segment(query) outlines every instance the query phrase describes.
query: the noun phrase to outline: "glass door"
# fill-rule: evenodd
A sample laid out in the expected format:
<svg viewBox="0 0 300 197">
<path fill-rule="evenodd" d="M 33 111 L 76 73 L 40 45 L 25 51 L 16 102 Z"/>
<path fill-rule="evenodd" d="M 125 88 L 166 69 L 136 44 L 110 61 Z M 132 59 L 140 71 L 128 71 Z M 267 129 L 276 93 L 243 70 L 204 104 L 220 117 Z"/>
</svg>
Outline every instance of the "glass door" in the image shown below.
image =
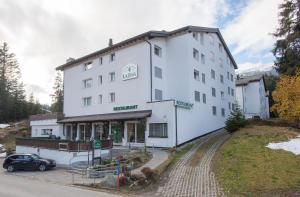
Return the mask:
<svg viewBox="0 0 300 197">
<path fill-rule="evenodd" d="M 114 143 L 122 143 L 122 138 L 124 137 L 123 132 L 124 134 L 123 129 L 122 123 L 112 123 L 111 126 L 111 132 L 113 136 Z"/>
<path fill-rule="evenodd" d="M 136 142 L 136 123 L 127 123 L 127 141 L 130 142 Z"/>
</svg>

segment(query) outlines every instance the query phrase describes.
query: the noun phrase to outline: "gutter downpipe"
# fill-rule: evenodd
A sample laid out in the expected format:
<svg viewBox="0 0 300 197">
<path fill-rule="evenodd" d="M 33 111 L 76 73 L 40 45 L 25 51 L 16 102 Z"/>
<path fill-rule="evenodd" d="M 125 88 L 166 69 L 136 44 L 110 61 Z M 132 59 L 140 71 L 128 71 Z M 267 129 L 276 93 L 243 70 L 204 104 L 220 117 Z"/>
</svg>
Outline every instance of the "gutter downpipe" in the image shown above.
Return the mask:
<svg viewBox="0 0 300 197">
<path fill-rule="evenodd" d="M 177 128 L 177 106 L 174 102 L 175 106 L 175 139 L 176 137 L 175 142 L 175 147 L 177 150 L 178 143 Z"/>
<path fill-rule="evenodd" d="M 153 87 L 152 82 L 152 44 L 147 40 L 144 41 L 147 42 L 149 44 L 150 48 L 150 101 L 151 103 L 153 101 L 152 96 L 153 98 L 152 93 L 152 85 Z"/>
</svg>

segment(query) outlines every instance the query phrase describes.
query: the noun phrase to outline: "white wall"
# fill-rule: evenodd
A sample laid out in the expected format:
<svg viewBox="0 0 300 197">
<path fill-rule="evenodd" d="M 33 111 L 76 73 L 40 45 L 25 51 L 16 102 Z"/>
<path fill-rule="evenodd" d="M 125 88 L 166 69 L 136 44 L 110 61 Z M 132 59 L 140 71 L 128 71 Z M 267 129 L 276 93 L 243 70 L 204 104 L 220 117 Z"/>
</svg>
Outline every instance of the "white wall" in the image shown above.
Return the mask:
<svg viewBox="0 0 300 197">
<path fill-rule="evenodd" d="M 57 123 L 57 119 L 49 119 L 47 120 L 42 120 L 30 121 L 31 131 L 31 137 L 47 137 L 50 135 L 42 135 L 42 129 L 52 129 L 52 135 L 61 136 L 62 136 L 62 132 L 63 130 L 62 125 L 61 125 Z"/>
<path fill-rule="evenodd" d="M 141 110 L 145 108 L 145 103 L 150 99 L 150 87 L 149 80 L 150 76 L 149 57 L 149 45 L 145 42 L 141 42 L 141 43 L 115 51 L 115 61 L 111 62 L 109 60 L 109 54 L 103 56 L 103 64 L 99 66 L 99 58 L 93 59 L 93 68 L 83 72 L 83 64 L 66 68 L 64 71 L 64 112 L 67 117 L 72 116 L 77 116 L 108 113 L 113 113 L 113 107 L 121 105 L 138 105 L 138 110 Z M 122 68 L 129 63 L 138 64 L 138 77 L 134 79 L 123 81 L 122 78 Z M 91 88 L 83 89 L 83 79 L 93 78 L 93 84 Z M 92 95 L 92 105 L 88 107 L 83 107 L 83 97 L 88 97 Z M 109 92 L 115 92 L 115 103 L 110 103 L 110 99 Z M 116 78 L 114 82 L 110 82 L 110 72 L 115 72 Z M 99 94 L 102 94 L 103 98 L 103 103 L 99 105 Z M 99 75 L 102 75 L 103 79 L 102 85 L 99 84 Z"/>
<path fill-rule="evenodd" d="M 77 152 L 71 152 L 55 150 L 45 149 L 41 148 L 39 149 L 34 147 L 20 146 L 16 146 L 16 153 L 20 153 L 37 154 L 42 157 L 44 158 L 51 159 L 55 160 L 57 164 L 62 165 L 68 165 L 77 161 L 88 161 L 88 152 L 81 152 L 75 153 Z M 101 156 L 99 155 L 101 154 L 108 154 L 109 150 L 99 150 L 95 150 L 95 157 Z M 90 160 L 91 158 L 91 153 L 90 151 Z"/>
<path fill-rule="evenodd" d="M 251 82 L 246 85 L 242 86 L 238 86 L 236 87 L 237 91 L 237 100 L 246 118 L 251 118 L 254 116 L 258 116 L 262 119 L 266 119 L 269 118 L 269 106 L 268 97 L 266 97 L 264 84 L 262 79 L 259 81 Z"/>
<path fill-rule="evenodd" d="M 160 102 L 148 103 L 147 106 L 152 109 L 152 116 L 148 118 L 147 119 L 147 124 L 145 133 L 146 145 L 148 146 L 167 147 L 171 147 L 175 146 L 175 112 L 174 101 L 166 101 L 164 102 Z M 168 123 L 168 138 L 152 138 L 154 137 L 149 138 L 149 123 Z"/>
</svg>

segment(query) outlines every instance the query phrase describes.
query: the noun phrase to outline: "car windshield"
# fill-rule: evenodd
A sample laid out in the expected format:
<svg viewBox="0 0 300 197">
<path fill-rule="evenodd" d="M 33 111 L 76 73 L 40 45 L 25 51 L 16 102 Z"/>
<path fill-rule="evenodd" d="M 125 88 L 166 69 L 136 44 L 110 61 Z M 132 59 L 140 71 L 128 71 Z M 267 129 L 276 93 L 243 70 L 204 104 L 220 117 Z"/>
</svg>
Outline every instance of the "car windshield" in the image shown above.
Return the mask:
<svg viewBox="0 0 300 197">
<path fill-rule="evenodd" d="M 33 159 L 40 159 L 41 157 L 35 154 L 33 154 L 31 155 Z"/>
</svg>

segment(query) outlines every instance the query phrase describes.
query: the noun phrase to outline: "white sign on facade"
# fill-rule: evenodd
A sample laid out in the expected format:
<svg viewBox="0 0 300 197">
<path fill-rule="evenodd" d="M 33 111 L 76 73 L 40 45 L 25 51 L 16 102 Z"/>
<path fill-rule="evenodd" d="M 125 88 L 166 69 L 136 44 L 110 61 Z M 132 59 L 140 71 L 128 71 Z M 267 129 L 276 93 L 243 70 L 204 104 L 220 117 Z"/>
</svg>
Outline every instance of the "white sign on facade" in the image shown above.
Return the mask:
<svg viewBox="0 0 300 197">
<path fill-rule="evenodd" d="M 123 81 L 136 78 L 138 77 L 138 66 L 135 64 L 128 64 L 122 68 L 122 77 Z"/>
</svg>

